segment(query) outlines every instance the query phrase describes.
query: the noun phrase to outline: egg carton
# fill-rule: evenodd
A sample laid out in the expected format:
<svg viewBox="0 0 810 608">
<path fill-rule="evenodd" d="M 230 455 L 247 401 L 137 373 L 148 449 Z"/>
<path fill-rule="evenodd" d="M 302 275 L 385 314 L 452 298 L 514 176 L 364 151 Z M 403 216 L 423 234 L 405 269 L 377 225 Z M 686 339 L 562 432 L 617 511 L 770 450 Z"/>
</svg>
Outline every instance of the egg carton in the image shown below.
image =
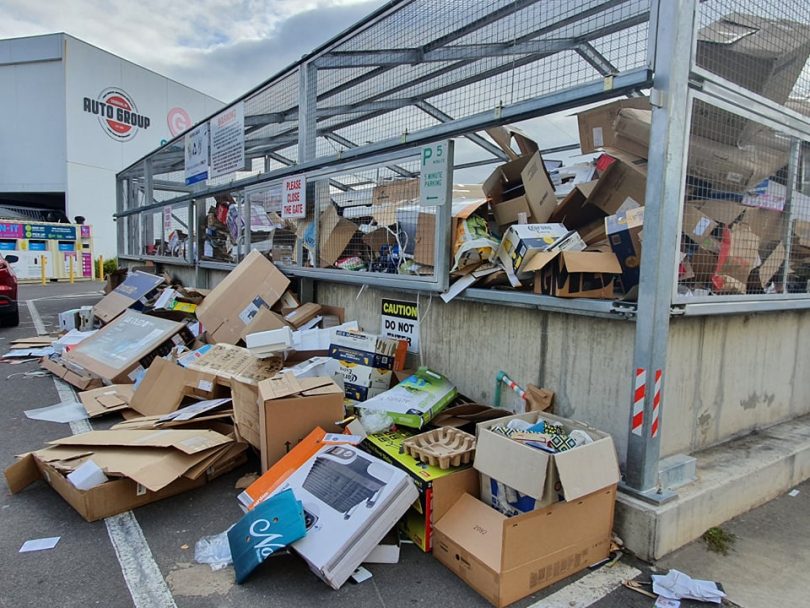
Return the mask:
<svg viewBox="0 0 810 608">
<path fill-rule="evenodd" d="M 422 462 L 441 469 L 445 469 L 471 463 L 475 452 L 476 440 L 473 435 L 454 428 L 440 428 L 405 439 L 402 444 L 402 452 Z"/>
</svg>

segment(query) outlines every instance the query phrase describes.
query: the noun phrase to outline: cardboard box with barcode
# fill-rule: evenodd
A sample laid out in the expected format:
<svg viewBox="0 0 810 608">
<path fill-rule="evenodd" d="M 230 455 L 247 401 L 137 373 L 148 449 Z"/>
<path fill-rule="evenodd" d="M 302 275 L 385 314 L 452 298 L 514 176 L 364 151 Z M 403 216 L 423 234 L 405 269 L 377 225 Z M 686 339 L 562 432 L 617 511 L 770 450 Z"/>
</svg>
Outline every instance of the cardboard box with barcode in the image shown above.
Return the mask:
<svg viewBox="0 0 810 608">
<path fill-rule="evenodd" d="M 557 201 L 553 185 L 544 165 L 536 143 L 520 130 L 513 127 L 495 127 L 486 131 L 508 156 L 510 160 L 496 168 L 483 183 L 483 191 L 490 202 L 497 225 L 503 229 L 519 221 L 522 215 L 530 223 L 545 223 L 556 206 Z M 510 147 L 513 142 L 518 145 L 519 153 Z"/>
<path fill-rule="evenodd" d="M 535 254 L 542 251 L 570 250 L 581 250 L 586 247 L 585 243 L 580 239 L 576 232 L 568 229 L 562 224 L 520 224 L 509 227 L 505 233 L 496 253 L 496 257 L 506 272 L 512 286 L 519 287 L 522 281 L 532 278 L 532 273 L 526 271 L 526 267 Z"/>
<path fill-rule="evenodd" d="M 534 293 L 559 297 L 574 298 L 612 299 L 614 278 L 623 272 L 615 253 L 595 251 L 554 251 L 554 252 L 538 252 L 527 265 L 526 270 L 535 272 Z"/>
<path fill-rule="evenodd" d="M 619 472 L 615 449 L 610 435 L 569 419 L 534 412 L 479 424 L 475 469 L 528 496 L 541 497 L 547 492 L 548 475 L 557 475 L 563 499 L 527 513 L 509 517 L 470 495 L 463 495 L 435 525 L 433 553 L 435 557 L 494 605 L 500 608 L 538 591 L 607 557 L 610 551 L 616 490 Z M 592 443 L 563 452 L 552 454 L 522 444 L 489 430 L 496 424 L 506 424 L 513 417 L 533 423 L 542 419 L 560 423 L 568 430 L 580 429 L 594 439 Z"/>
<path fill-rule="evenodd" d="M 421 428 L 453 401 L 458 393 L 457 389 L 447 378 L 425 367 L 420 367 L 416 372 L 389 390 L 380 393 L 357 406 L 366 411 L 382 412 L 391 417 L 395 424 L 417 429 Z"/>
<path fill-rule="evenodd" d="M 605 229 L 611 249 L 617 257 L 622 269 L 621 280 L 623 288 L 626 294 L 639 283 L 643 236 L 644 207 L 635 207 L 605 218 Z"/>
<path fill-rule="evenodd" d="M 329 357 L 339 362 L 336 374 L 340 376 L 343 382 L 346 399 L 357 402 L 364 401 L 382 393 L 390 388 L 394 370 L 404 369 L 407 352 L 407 341 L 384 338 L 373 334 L 351 331 L 337 330 L 333 332 L 329 349 Z"/>
<path fill-rule="evenodd" d="M 198 307 L 196 311 L 197 318 L 201 321 L 211 342 L 235 344 L 243 337 L 247 328 L 262 308 L 270 308 L 281 298 L 290 283 L 288 278 L 276 268 L 274 264 L 257 251 L 251 251 L 208 295 Z"/>
<path fill-rule="evenodd" d="M 291 546 L 307 563 L 313 572 L 333 588 L 338 589 L 379 543 L 418 497 L 418 492 L 410 478 L 404 471 L 362 451 L 354 445 L 360 439 L 345 435 L 329 434 L 317 427 L 238 497 L 242 505 L 250 509 L 268 497 L 290 488 L 303 504 L 307 522 L 307 535 Z"/>
<path fill-rule="evenodd" d="M 344 419 L 343 390 L 330 378 L 321 377 L 307 378 L 298 378 L 289 371 L 258 382 L 259 435 L 262 471 L 266 471 L 316 427 L 320 427 L 329 432 L 339 432 L 338 422 Z"/>
<path fill-rule="evenodd" d="M 104 323 L 109 323 L 130 307 L 142 310 L 150 299 L 157 295 L 160 288 L 164 283 L 164 276 L 135 271 L 128 274 L 125 280 L 112 291 L 103 297 L 93 308 L 93 314 Z"/>
<path fill-rule="evenodd" d="M 627 108 L 647 110 L 651 109 L 648 97 L 635 97 L 604 104 L 577 114 L 579 133 L 580 146 L 583 154 L 592 153 L 604 148 L 617 147 L 617 135 L 614 128 L 614 124 L 620 111 Z M 643 149 L 637 150 L 644 152 L 638 156 L 646 157 L 646 144 Z M 634 153 L 631 149 L 627 151 Z"/>
<path fill-rule="evenodd" d="M 476 496 L 478 489 L 478 474 L 470 464 L 443 470 L 420 462 L 401 451 L 402 443 L 415 432 L 400 428 L 398 429 L 367 436 L 361 446 L 377 457 L 406 471 L 413 480 L 419 492 L 419 499 L 408 510 L 399 523 L 399 527 L 422 551 L 429 552 L 432 547 L 432 527 L 465 492 Z"/>
<path fill-rule="evenodd" d="M 68 367 L 75 365 L 111 384 L 133 382 L 137 374 L 148 367 L 156 357 L 168 355 L 174 347 L 187 344 L 193 341 L 193 335 L 184 324 L 143 314 L 128 310 L 95 333 L 81 342 L 63 356 Z"/>
<path fill-rule="evenodd" d="M 234 468 L 245 461 L 245 444 L 235 442 L 234 438 L 208 429 L 164 429 L 159 432 L 151 430 L 117 430 L 93 431 L 52 441 L 48 447 L 27 454 L 5 471 L 6 479 L 12 493 L 17 493 L 38 479 L 43 479 L 89 522 L 121 513 L 203 485 L 208 481 Z M 78 489 L 68 476 L 90 460 L 108 479 L 91 487 Z"/>
</svg>

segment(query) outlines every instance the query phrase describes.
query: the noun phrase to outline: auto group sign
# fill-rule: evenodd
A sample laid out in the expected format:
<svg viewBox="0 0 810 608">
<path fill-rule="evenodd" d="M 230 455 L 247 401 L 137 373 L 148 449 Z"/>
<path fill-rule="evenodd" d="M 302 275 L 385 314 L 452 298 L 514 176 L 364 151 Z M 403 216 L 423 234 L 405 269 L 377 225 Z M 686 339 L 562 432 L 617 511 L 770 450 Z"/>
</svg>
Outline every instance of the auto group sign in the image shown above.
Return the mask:
<svg viewBox="0 0 810 608">
<path fill-rule="evenodd" d="M 103 89 L 96 98 L 83 97 L 83 110 L 98 117 L 98 121 L 105 133 L 115 141 L 125 142 L 133 139 L 141 129 L 147 130 L 151 123 L 150 118 L 139 112 L 137 106 L 131 96 L 120 88 L 116 87 Z"/>
</svg>

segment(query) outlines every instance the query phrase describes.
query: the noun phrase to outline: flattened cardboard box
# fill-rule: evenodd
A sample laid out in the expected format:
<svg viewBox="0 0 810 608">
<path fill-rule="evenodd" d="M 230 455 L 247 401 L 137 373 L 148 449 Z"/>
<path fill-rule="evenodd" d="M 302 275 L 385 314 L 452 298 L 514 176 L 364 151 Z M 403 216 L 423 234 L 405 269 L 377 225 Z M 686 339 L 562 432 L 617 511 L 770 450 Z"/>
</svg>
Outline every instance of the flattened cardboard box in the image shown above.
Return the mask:
<svg viewBox="0 0 810 608">
<path fill-rule="evenodd" d="M 609 252 L 577 251 L 566 251 L 562 252 L 540 252 L 535 255 L 525 269 L 535 271 L 534 292 L 558 297 L 608 299 L 613 298 L 613 285 L 614 277 L 621 274 L 622 269 L 615 254 Z"/>
<path fill-rule="evenodd" d="M 344 391 L 329 378 L 296 378 L 291 372 L 260 381 L 258 387 L 258 401 L 261 459 L 262 471 L 265 471 L 279 460 L 315 428 L 319 427 L 329 432 L 341 432 L 336 423 L 346 417 L 343 403 Z"/>
<path fill-rule="evenodd" d="M 364 441 L 362 447 L 377 457 L 406 471 L 414 481 L 419 492 L 419 500 L 412 505 L 400 521 L 398 526 L 422 551 L 430 552 L 432 547 L 433 526 L 463 494 L 468 493 L 476 496 L 478 487 L 478 473 L 469 465 L 445 470 L 422 463 L 410 456 L 401 452 L 401 444 L 414 433 L 401 429 L 370 435 Z"/>
<path fill-rule="evenodd" d="M 142 314 L 132 311 L 126 311 L 108 325 L 77 345 L 64 357 L 67 365 L 74 364 L 112 383 L 132 383 L 135 373 L 139 368 L 148 366 L 156 356 L 168 354 L 174 346 L 184 344 L 191 336 L 184 324 Z"/>
<path fill-rule="evenodd" d="M 214 344 L 203 354 L 188 365 L 189 369 L 200 371 L 215 376 L 218 383 L 227 386 L 231 385 L 232 380 L 238 380 L 255 386 L 261 380 L 273 376 L 283 368 L 280 358 L 274 357 L 259 359 L 251 354 L 247 349 L 227 344 Z"/>
<path fill-rule="evenodd" d="M 75 369 L 70 369 L 64 360 L 47 357 L 42 359 L 40 366 L 49 371 L 69 384 L 83 391 L 100 387 L 104 384 L 99 377 L 95 376 L 80 368 Z"/>
<path fill-rule="evenodd" d="M 236 268 L 229 273 L 222 282 L 217 285 L 198 307 L 196 313 L 212 341 L 236 344 L 240 339 L 243 331 L 262 308 L 271 308 L 282 296 L 289 285 L 289 279 L 258 251 L 251 251 Z"/>
<path fill-rule="evenodd" d="M 636 97 L 621 100 L 606 104 L 597 107 L 577 114 L 579 130 L 580 147 L 583 154 L 595 152 L 597 148 L 614 147 L 616 138 L 614 123 L 620 111 L 626 108 L 632 108 L 646 110 L 651 110 L 648 97 Z"/>
<path fill-rule="evenodd" d="M 130 398 L 129 405 L 132 409 L 144 416 L 161 415 L 176 411 L 186 397 L 199 397 L 205 399 L 214 399 L 219 393 L 215 375 L 184 368 L 176 363 L 157 357 L 147 369 L 146 374 Z"/>
<path fill-rule="evenodd" d="M 129 403 L 132 397 L 133 391 L 133 385 L 127 384 L 121 384 L 117 385 L 105 386 L 78 393 L 79 398 L 90 418 L 99 416 L 129 408 Z"/>
<path fill-rule="evenodd" d="M 93 308 L 93 315 L 100 319 L 103 323 L 109 323 L 129 308 L 139 303 L 142 307 L 148 299 L 156 294 L 158 289 L 164 282 L 164 277 L 139 271 L 128 273 L 125 280 L 112 291 L 102 298 Z"/>
</svg>

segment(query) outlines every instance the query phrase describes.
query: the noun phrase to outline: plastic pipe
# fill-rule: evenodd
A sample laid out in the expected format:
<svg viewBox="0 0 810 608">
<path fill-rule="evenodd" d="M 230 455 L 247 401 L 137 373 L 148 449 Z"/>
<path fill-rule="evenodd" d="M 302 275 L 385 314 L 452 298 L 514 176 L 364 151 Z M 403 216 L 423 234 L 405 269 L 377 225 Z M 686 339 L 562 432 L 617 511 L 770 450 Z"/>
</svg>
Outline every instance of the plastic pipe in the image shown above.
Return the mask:
<svg viewBox="0 0 810 608">
<path fill-rule="evenodd" d="M 521 399 L 525 400 L 525 390 L 512 380 L 505 372 L 501 370 L 496 374 L 496 384 L 494 398 L 494 403 L 495 407 L 500 407 L 501 397 L 502 385 L 505 384 L 518 395 Z"/>
</svg>

